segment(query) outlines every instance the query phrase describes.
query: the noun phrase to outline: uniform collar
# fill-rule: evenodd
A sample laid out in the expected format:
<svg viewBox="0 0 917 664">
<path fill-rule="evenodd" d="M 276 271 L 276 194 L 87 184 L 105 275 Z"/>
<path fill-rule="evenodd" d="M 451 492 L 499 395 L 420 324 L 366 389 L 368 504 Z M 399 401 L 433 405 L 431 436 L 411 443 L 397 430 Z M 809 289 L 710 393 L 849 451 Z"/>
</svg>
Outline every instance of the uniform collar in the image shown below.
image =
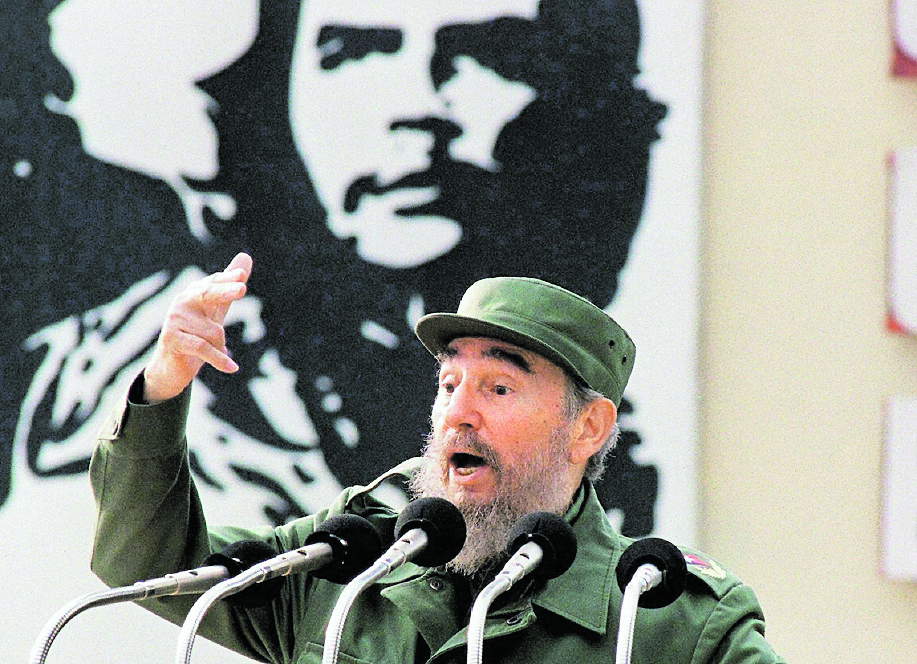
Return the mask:
<svg viewBox="0 0 917 664">
<path fill-rule="evenodd" d="M 609 622 L 608 617 L 611 604 L 611 597 L 616 587 L 613 561 L 620 546 L 591 483 L 584 481 L 577 493 L 572 506 L 564 516 L 571 523 L 578 542 L 577 554 L 573 564 L 564 574 L 545 583 L 532 597 L 533 604 L 572 621 L 585 628 L 602 635 L 606 634 Z"/>
<path fill-rule="evenodd" d="M 607 634 L 612 594 L 616 587 L 613 561 L 621 546 L 607 519 L 591 483 L 583 481 L 564 517 L 572 526 L 578 542 L 577 554 L 573 564 L 564 574 L 539 586 L 531 597 L 532 604 L 558 615 L 600 635 Z M 400 584 L 424 575 L 429 570 L 408 563 L 398 568 L 377 583 L 384 586 Z M 383 480 L 394 475 L 409 476 L 419 467 L 420 459 L 409 459 L 390 471 L 367 487 L 364 491 L 370 491 Z"/>
</svg>

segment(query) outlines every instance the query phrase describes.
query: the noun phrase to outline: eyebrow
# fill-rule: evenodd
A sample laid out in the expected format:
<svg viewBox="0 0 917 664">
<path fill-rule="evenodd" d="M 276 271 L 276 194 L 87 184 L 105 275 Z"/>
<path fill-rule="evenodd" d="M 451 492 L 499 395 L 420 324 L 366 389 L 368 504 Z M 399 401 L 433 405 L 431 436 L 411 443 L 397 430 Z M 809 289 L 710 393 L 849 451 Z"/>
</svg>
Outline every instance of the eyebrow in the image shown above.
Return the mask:
<svg viewBox="0 0 917 664">
<path fill-rule="evenodd" d="M 491 347 L 484 352 L 484 355 L 510 364 L 518 368 L 528 374 L 534 374 L 535 372 L 531 367 L 530 363 L 526 360 L 524 356 L 519 353 L 500 347 Z"/>
<path fill-rule="evenodd" d="M 483 351 L 482 355 L 511 365 L 528 374 L 534 375 L 536 373 L 531 364 L 522 354 L 500 346 L 491 346 Z M 458 350 L 448 346 L 437 354 L 437 360 L 441 366 L 445 361 L 458 355 Z"/>
<path fill-rule="evenodd" d="M 403 35 L 399 29 L 327 24 L 320 29 L 316 39 L 316 46 L 321 54 L 320 65 L 322 69 L 329 70 L 335 68 L 347 60 L 359 60 L 375 52 L 390 54 L 397 52 L 402 46 Z"/>
</svg>

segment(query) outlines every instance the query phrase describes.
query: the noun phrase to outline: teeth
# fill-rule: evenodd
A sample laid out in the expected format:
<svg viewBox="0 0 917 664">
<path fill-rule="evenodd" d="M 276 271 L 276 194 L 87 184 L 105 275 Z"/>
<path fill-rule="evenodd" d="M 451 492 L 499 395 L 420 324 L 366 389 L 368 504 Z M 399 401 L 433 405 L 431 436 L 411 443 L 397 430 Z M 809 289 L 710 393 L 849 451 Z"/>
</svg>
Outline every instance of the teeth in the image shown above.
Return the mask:
<svg viewBox="0 0 917 664">
<path fill-rule="evenodd" d="M 462 476 L 469 476 L 475 472 L 475 468 L 469 467 L 460 467 L 456 469 L 456 473 Z"/>
</svg>

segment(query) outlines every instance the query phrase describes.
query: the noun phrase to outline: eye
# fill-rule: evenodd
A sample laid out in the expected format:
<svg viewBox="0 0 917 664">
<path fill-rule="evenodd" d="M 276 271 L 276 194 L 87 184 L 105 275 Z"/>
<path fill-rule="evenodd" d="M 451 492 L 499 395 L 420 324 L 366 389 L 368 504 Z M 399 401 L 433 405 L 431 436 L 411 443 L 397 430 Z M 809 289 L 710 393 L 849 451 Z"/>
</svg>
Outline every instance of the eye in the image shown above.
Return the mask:
<svg viewBox="0 0 917 664">
<path fill-rule="evenodd" d="M 510 394 L 511 390 L 509 387 L 502 385 L 495 385 L 493 388 L 493 392 L 499 396 L 504 396 Z"/>
</svg>

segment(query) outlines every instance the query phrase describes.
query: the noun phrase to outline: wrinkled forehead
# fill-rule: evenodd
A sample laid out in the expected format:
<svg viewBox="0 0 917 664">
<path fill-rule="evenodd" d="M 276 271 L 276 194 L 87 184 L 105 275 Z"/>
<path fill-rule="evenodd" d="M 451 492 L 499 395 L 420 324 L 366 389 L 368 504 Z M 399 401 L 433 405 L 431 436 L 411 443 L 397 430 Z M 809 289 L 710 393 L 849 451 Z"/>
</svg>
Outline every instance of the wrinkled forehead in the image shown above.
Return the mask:
<svg viewBox="0 0 917 664">
<path fill-rule="evenodd" d="M 304 24 L 302 28 L 313 33 L 325 26 L 333 25 L 396 28 L 408 30 L 432 30 L 449 25 L 486 22 L 499 17 L 515 17 L 533 20 L 537 19 L 539 0 L 307 0 L 304 5 L 302 17 Z"/>
</svg>

